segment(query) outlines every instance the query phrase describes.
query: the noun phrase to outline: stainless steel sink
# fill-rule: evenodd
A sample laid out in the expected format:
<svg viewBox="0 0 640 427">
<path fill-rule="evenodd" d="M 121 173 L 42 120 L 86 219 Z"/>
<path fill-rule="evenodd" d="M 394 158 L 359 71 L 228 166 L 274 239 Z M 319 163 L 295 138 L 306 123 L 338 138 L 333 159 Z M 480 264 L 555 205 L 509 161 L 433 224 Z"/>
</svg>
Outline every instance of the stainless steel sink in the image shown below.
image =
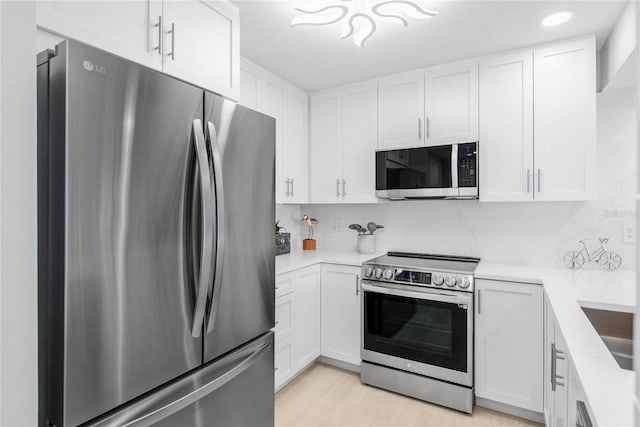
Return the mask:
<svg viewBox="0 0 640 427">
<path fill-rule="evenodd" d="M 629 313 L 588 308 L 582 306 L 582 309 L 593 326 L 621 368 L 629 370 L 633 370 L 633 314 Z"/>
</svg>

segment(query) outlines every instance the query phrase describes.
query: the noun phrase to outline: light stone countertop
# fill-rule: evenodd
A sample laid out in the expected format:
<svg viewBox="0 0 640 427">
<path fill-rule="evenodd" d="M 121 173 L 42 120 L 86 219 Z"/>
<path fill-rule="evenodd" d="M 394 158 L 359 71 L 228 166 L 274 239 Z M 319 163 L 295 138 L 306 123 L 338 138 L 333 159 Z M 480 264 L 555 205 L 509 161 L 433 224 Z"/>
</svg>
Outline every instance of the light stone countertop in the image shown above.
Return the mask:
<svg viewBox="0 0 640 427">
<path fill-rule="evenodd" d="M 325 250 L 303 251 L 293 251 L 289 254 L 277 256 L 275 266 L 276 275 L 285 273 L 320 263 L 326 263 L 359 266 L 365 261 L 384 254 L 384 252 L 369 254 L 362 254 L 351 251 L 329 251 Z"/>
<path fill-rule="evenodd" d="M 587 398 L 587 404 L 597 426 L 633 426 L 634 372 L 620 368 L 579 306 L 616 311 L 635 312 L 636 300 L 636 275 L 634 271 L 625 271 L 609 272 L 601 270 L 573 270 L 553 268 L 535 267 L 485 262 L 480 262 L 474 277 L 479 278 L 542 284 L 567 347 L 570 359 Z"/>
</svg>

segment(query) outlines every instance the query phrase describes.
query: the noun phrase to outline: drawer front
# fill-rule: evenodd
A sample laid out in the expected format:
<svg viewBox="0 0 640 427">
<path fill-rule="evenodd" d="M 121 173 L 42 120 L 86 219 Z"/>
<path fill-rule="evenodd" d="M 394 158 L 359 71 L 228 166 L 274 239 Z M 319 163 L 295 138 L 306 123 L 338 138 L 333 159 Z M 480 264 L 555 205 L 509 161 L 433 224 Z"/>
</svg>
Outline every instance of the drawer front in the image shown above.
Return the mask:
<svg viewBox="0 0 640 427">
<path fill-rule="evenodd" d="M 281 274 L 276 276 L 275 285 L 275 298 L 277 299 L 292 292 L 293 290 L 293 275 L 290 273 Z"/>
<path fill-rule="evenodd" d="M 282 335 L 287 334 L 287 335 L 291 332 L 292 318 L 292 294 L 289 294 L 282 297 L 276 299 L 275 310 L 275 326 L 274 331 L 276 335 Z"/>
</svg>

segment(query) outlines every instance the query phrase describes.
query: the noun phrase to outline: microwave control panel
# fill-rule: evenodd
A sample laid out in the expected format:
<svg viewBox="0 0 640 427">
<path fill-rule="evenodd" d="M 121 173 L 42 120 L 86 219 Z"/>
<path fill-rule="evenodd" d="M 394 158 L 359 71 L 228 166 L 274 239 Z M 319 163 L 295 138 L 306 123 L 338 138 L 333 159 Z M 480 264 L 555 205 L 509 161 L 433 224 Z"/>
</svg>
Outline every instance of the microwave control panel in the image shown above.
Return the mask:
<svg viewBox="0 0 640 427">
<path fill-rule="evenodd" d="M 459 144 L 458 149 L 458 187 L 477 187 L 477 143 L 473 143 L 467 143 Z"/>
</svg>

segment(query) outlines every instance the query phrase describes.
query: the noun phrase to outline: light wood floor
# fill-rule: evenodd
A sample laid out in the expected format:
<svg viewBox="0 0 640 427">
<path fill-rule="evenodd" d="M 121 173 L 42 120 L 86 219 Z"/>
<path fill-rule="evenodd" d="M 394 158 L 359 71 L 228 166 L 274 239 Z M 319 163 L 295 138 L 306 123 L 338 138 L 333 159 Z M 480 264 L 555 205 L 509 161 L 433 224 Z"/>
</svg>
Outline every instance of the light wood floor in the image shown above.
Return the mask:
<svg viewBox="0 0 640 427">
<path fill-rule="evenodd" d="M 322 364 L 316 364 L 301 375 L 276 394 L 275 403 L 275 426 L 539 426 L 539 424 L 475 406 L 472 416 L 390 392 L 361 384 L 359 375 Z"/>
</svg>

